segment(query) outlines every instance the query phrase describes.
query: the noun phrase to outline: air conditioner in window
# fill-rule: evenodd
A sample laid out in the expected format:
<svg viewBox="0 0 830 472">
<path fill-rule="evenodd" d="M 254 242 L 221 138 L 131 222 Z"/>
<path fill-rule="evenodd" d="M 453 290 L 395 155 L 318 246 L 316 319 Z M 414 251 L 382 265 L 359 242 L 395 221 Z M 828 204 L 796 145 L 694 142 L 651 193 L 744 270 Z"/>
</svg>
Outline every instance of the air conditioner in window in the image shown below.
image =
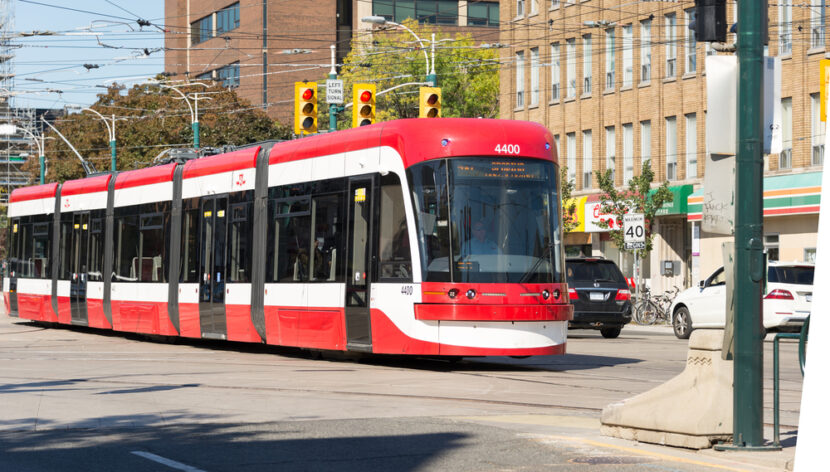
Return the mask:
<svg viewBox="0 0 830 472">
<path fill-rule="evenodd" d="M 676 73 L 676 58 L 671 58 L 673 59 L 667 59 L 666 64 L 666 77 L 668 78 L 675 77 Z"/>
<path fill-rule="evenodd" d="M 591 77 L 584 77 L 583 90 L 583 94 L 590 94 L 591 92 Z"/>
<path fill-rule="evenodd" d="M 606 72 L 606 89 L 614 89 L 615 83 L 615 74 L 612 70 L 611 72 Z"/>
<path fill-rule="evenodd" d="M 645 64 L 641 66 L 641 76 L 640 81 L 642 82 L 646 82 L 650 81 L 650 64 Z"/>
</svg>

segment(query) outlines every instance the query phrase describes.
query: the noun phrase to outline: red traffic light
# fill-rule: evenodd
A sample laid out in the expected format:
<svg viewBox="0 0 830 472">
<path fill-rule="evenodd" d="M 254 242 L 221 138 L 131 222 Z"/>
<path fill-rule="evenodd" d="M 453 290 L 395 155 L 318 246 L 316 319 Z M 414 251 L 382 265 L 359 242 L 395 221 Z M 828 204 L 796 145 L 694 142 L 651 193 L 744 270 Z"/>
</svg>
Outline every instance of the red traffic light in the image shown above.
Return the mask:
<svg viewBox="0 0 830 472">
<path fill-rule="evenodd" d="M 434 105 L 438 100 L 438 95 L 434 93 L 431 94 L 430 93 L 427 99 L 427 104 L 430 105 Z"/>
<path fill-rule="evenodd" d="M 369 102 L 372 98 L 372 92 L 367 90 L 364 90 L 360 95 L 359 100 L 360 98 L 360 101 L 365 103 Z"/>
<path fill-rule="evenodd" d="M 309 89 L 305 89 L 302 94 L 302 99 L 305 100 L 310 100 L 314 95 L 314 93 L 312 89 L 308 88 Z"/>
</svg>

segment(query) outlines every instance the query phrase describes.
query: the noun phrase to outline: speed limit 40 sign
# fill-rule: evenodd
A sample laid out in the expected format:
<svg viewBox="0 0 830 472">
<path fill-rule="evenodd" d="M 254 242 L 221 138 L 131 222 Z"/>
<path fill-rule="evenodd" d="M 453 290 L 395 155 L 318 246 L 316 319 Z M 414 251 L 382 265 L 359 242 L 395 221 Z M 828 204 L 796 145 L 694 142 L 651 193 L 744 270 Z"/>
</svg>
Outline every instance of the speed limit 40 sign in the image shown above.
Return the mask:
<svg viewBox="0 0 830 472">
<path fill-rule="evenodd" d="M 624 214 L 623 219 L 624 245 L 624 249 L 630 250 L 633 249 L 646 249 L 644 214 L 634 214 Z"/>
</svg>

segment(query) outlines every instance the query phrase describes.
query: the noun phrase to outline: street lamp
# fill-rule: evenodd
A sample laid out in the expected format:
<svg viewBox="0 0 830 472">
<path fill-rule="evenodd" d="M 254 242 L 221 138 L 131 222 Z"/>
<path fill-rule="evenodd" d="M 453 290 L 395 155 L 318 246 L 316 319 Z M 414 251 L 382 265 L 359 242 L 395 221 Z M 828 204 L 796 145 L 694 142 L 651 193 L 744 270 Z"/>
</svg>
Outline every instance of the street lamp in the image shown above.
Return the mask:
<svg viewBox="0 0 830 472">
<path fill-rule="evenodd" d="M 111 118 L 112 126 L 102 114 L 92 108 L 76 106 L 69 106 L 68 108 L 80 109 L 82 111 L 90 111 L 97 115 L 104 123 L 108 132 L 111 151 L 111 171 L 116 172 L 116 149 L 115 126 L 116 119 L 114 113 Z"/>
<path fill-rule="evenodd" d="M 191 97 L 195 105 L 191 105 L 187 95 L 174 86 L 158 83 L 157 85 L 162 88 L 170 89 L 178 93 L 182 97 L 177 99 L 183 99 L 188 106 L 191 114 L 191 122 L 192 126 L 194 147 L 198 149 L 200 147 L 199 138 L 198 104 L 198 99 L 210 99 L 210 97 L 199 97 L 197 93 L 193 93 Z M 187 85 L 200 85 L 206 87 L 208 85 L 197 82 L 186 84 Z"/>
<path fill-rule="evenodd" d="M 431 71 L 430 68 L 430 61 L 424 43 L 418 35 L 411 29 L 405 25 L 388 20 L 382 16 L 368 16 L 361 19 L 362 22 L 383 25 L 390 25 L 404 29 L 414 36 L 422 48 L 426 62 L 426 81 L 431 83 L 434 86 L 436 82 L 436 76 L 434 68 L 434 42 L 432 51 L 433 57 L 433 63 Z"/>
<path fill-rule="evenodd" d="M 20 127 L 13 124 L 0 124 L 0 134 L 10 136 L 15 134 L 18 132 L 22 132 L 32 138 L 38 150 L 40 169 L 40 184 L 45 184 L 45 135 L 42 133 L 38 136 L 34 134 L 26 128 Z"/>
</svg>

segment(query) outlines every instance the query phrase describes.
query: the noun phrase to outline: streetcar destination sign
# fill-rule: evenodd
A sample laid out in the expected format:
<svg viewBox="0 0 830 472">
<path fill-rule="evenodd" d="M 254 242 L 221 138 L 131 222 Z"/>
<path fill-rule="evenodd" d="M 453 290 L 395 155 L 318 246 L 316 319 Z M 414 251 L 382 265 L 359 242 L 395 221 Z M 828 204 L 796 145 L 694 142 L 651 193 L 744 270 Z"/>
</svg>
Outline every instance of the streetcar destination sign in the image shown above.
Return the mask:
<svg viewBox="0 0 830 472">
<path fill-rule="evenodd" d="M 624 214 L 623 219 L 624 245 L 624 249 L 630 250 L 633 249 L 646 249 L 644 218 L 644 214 Z"/>
</svg>

